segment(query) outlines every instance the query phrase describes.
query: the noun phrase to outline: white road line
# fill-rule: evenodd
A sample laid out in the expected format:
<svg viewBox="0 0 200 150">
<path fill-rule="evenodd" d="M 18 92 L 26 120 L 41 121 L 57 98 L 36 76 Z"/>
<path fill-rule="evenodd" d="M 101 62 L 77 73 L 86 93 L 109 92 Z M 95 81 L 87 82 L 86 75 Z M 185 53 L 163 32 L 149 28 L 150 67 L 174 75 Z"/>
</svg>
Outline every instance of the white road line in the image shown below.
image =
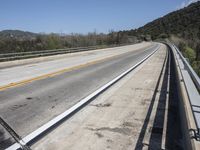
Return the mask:
<svg viewBox="0 0 200 150">
<path fill-rule="evenodd" d="M 139 62 L 130 68 L 126 71 L 115 78 L 100 88 L 86 97 L 76 104 L 64 112 L 48 122 L 25 137 L 22 140 L 22 142 L 27 144 L 36 138 L 49 129 L 57 124 L 65 118 L 66 118 L 76 111 L 93 98 L 98 95 L 106 89 L 112 85 L 126 75 L 131 71 L 134 69 L 146 60 L 156 52 L 160 47 L 159 45 L 153 52 L 148 55 L 143 59 Z M 15 150 L 21 148 L 20 144 L 16 143 L 5 149 L 8 150 Z"/>
</svg>

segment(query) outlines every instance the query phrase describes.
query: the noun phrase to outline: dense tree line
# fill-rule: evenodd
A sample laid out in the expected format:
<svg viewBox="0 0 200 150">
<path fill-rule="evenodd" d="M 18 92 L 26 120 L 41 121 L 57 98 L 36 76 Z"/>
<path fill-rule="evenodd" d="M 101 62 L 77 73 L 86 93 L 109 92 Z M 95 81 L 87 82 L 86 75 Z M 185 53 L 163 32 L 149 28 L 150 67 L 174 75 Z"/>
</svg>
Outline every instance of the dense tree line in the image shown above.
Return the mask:
<svg viewBox="0 0 200 150">
<path fill-rule="evenodd" d="M 25 35 L 23 34 L 27 32 L 11 30 L 7 31 L 3 31 L 1 32 L 6 32 L 8 34 L 3 34 L 4 36 L 2 37 L 0 32 L 0 53 L 20 52 L 31 51 L 40 50 L 59 49 L 77 47 L 83 47 L 101 45 L 116 45 L 121 44 L 136 43 L 140 41 L 136 38 L 138 37 L 131 36 L 127 36 L 126 34 L 119 32 L 110 31 L 109 34 L 98 33 L 94 32 L 89 33 L 86 35 L 73 33 L 69 35 L 57 34 L 51 33 L 53 34 L 35 34 L 31 36 L 32 33 L 28 32 L 30 33 Z M 15 36 L 16 34 L 17 32 L 17 36 Z"/>
</svg>

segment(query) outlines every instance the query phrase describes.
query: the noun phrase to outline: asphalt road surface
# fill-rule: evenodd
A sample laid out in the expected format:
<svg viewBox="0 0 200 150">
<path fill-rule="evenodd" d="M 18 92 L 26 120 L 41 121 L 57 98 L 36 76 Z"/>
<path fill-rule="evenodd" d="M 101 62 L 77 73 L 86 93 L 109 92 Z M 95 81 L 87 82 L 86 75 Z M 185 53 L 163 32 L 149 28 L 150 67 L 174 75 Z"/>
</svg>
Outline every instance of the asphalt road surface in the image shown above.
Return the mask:
<svg viewBox="0 0 200 150">
<path fill-rule="evenodd" d="M 80 68 L 51 77 L 39 80 L 34 81 L 23 85 L 0 91 L 0 112 L 1 116 L 19 135 L 23 137 L 36 129 L 75 104 L 80 100 L 88 95 L 94 91 L 134 65 L 157 48 L 160 45 L 155 43 L 147 48 L 141 49 L 137 51 L 129 51 L 112 58 L 106 60 L 102 62 L 97 62 L 97 63 Z"/>
</svg>

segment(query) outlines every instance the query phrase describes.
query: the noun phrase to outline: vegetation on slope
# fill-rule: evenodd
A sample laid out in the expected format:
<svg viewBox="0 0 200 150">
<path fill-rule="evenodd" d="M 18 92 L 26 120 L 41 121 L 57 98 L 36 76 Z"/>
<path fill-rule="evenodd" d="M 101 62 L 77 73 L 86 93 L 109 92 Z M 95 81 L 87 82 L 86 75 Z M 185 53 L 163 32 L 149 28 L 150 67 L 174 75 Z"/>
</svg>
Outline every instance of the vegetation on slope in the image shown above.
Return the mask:
<svg viewBox="0 0 200 150">
<path fill-rule="evenodd" d="M 177 45 L 183 53 L 183 54 L 189 61 L 192 66 L 198 74 L 199 76 L 200 74 L 200 1 L 189 5 L 189 6 L 174 12 L 170 13 L 167 15 L 161 18 L 155 20 L 149 23 L 142 27 L 135 30 L 125 31 L 124 32 L 128 35 L 132 36 L 141 37 L 141 35 L 147 39 L 152 39 L 152 40 L 169 38 L 167 39 L 169 39 Z"/>
</svg>

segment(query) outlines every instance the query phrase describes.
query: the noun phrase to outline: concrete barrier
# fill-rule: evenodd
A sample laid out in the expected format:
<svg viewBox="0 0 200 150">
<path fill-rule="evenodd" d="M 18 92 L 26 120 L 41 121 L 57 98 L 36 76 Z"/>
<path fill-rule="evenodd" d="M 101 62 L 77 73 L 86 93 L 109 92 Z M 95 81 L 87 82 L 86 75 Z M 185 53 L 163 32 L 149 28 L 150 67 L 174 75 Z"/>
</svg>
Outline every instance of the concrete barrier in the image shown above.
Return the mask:
<svg viewBox="0 0 200 150">
<path fill-rule="evenodd" d="M 171 44 L 167 44 L 171 51 L 173 55 L 171 56 L 173 57 L 172 60 L 174 62 L 176 75 L 176 79 L 178 91 L 179 101 L 179 109 L 181 124 L 182 128 L 183 140 L 184 149 L 189 150 L 199 150 L 200 148 L 200 142 L 195 139 L 192 131 L 197 129 L 198 128 L 196 125 L 195 119 L 193 113 L 191 106 L 190 101 L 185 84 L 183 80 L 183 76 L 182 76 L 178 61 L 177 60 L 175 53 L 175 49 L 174 48 Z"/>
</svg>

